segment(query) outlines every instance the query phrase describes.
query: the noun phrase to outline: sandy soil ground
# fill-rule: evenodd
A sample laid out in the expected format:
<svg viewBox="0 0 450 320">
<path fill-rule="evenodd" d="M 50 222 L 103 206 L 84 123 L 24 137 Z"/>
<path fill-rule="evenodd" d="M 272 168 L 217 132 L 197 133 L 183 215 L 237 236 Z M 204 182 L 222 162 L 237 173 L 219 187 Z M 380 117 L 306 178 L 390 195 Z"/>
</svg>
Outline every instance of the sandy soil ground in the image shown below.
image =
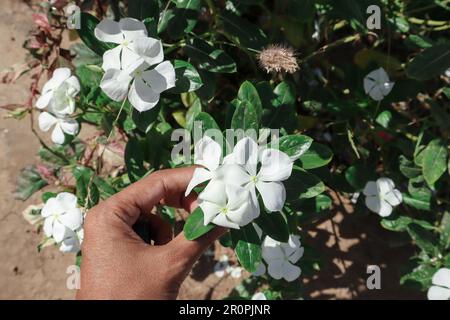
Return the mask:
<svg viewBox="0 0 450 320">
<path fill-rule="evenodd" d="M 0 191 L 0 299 L 73 299 L 74 292 L 66 288 L 66 268 L 74 263 L 74 256 L 61 254 L 56 248 L 47 248 L 38 254 L 36 247 L 40 240 L 40 236 L 36 235 L 31 225 L 22 218 L 21 212 L 30 204 L 41 202 L 39 193 L 24 203 L 13 199 L 13 194 L 17 177 L 22 167 L 37 162 L 38 143 L 29 129 L 29 119 L 18 121 L 4 118 L 7 112 L 0 110 L 0 180 L 2 184 Z M 339 299 L 375 299 L 424 298 L 423 294 L 399 287 L 398 283 L 402 265 L 410 254 L 410 249 L 387 247 L 385 239 L 393 236 L 380 228 L 377 216 L 356 216 L 348 206 L 337 202 L 337 210 L 332 218 L 308 228 L 310 238 L 306 242 L 322 252 L 324 257 L 323 269 L 312 277 L 305 277 L 299 285 L 306 298 Z M 25 56 L 22 44 L 28 31 L 32 28 L 31 11 L 21 0 L 3 0 L 0 12 L 0 70 L 23 61 Z M 213 258 L 204 256 L 181 288 L 180 299 L 220 299 L 227 295 L 238 281 L 230 278 L 220 279 L 211 274 L 215 262 Z M 16 84 L 8 85 L 0 84 L 0 105 L 24 102 L 28 93 L 29 79 L 23 77 Z M 382 290 L 367 290 L 365 284 L 367 264 L 376 264 L 382 267 Z M 222 253 L 216 250 L 216 258 Z"/>
</svg>

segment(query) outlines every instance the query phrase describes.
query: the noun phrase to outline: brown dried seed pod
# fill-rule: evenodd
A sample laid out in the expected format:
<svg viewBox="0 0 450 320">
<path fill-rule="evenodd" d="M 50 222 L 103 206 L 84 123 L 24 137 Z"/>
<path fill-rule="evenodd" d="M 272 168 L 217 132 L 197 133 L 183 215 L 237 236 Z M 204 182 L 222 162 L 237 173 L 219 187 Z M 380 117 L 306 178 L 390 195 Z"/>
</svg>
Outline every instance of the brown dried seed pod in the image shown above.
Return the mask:
<svg viewBox="0 0 450 320">
<path fill-rule="evenodd" d="M 278 45 L 271 45 L 264 49 L 262 51 L 258 56 L 259 63 L 261 67 L 269 73 L 272 72 L 281 72 L 283 71 L 291 74 L 297 71 L 299 68 L 295 54 L 294 50 L 292 48 L 277 44 Z"/>
</svg>

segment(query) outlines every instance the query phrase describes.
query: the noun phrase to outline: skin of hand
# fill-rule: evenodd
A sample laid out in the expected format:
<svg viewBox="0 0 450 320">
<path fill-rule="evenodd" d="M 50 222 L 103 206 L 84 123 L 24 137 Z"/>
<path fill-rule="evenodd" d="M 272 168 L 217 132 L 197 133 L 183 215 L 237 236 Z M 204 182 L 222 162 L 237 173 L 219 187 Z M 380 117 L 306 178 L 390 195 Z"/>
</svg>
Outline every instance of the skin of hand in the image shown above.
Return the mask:
<svg viewBox="0 0 450 320">
<path fill-rule="evenodd" d="M 183 209 L 191 213 L 197 206 L 195 193 L 184 198 L 184 193 L 196 167 L 172 169 L 158 171 L 135 183 L 89 210 L 84 223 L 84 240 L 82 246 L 81 285 L 76 295 L 77 299 L 173 299 L 177 297 L 180 286 L 191 270 L 193 265 L 213 242 L 228 230 L 217 227 L 198 239 L 191 241 L 187 240 L 182 232 L 172 239 L 172 227 L 158 216 L 150 213 L 154 206 L 160 204 Z M 149 226 L 154 245 L 147 244 L 133 231 L 132 227 L 141 215 L 148 215 Z"/>
</svg>

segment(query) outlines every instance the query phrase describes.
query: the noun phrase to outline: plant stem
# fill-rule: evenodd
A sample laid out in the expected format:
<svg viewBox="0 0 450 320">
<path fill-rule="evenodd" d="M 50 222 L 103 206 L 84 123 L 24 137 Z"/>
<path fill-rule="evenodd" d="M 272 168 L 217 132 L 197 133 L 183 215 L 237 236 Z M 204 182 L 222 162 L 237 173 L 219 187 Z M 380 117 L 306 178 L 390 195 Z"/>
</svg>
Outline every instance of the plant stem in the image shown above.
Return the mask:
<svg viewBox="0 0 450 320">
<path fill-rule="evenodd" d="M 335 48 L 348 43 L 352 42 L 356 40 L 359 40 L 360 36 L 360 34 L 353 34 L 355 35 L 348 36 L 344 38 L 337 40 L 334 42 L 330 44 L 324 46 L 319 49 L 306 57 L 302 59 L 299 59 L 299 63 L 305 63 L 319 55 L 326 53 Z"/>
</svg>

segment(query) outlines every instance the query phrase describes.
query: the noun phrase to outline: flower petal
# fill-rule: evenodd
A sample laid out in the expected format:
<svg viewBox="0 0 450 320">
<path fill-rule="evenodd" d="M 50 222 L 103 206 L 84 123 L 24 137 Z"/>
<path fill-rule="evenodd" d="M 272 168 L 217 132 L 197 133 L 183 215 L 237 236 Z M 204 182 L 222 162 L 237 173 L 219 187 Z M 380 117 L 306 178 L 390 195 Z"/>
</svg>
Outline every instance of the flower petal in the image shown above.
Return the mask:
<svg viewBox="0 0 450 320">
<path fill-rule="evenodd" d="M 247 137 L 238 141 L 236 145 L 233 150 L 233 154 L 234 160 L 237 164 L 244 166 L 250 175 L 256 176 L 257 172 L 258 156 L 259 145 L 252 139 Z"/>
<path fill-rule="evenodd" d="M 122 46 L 118 46 L 114 48 L 106 51 L 103 55 L 103 59 L 102 68 L 103 70 L 107 71 L 110 69 L 115 69 L 119 70 L 122 69 L 121 59 L 122 51 Z"/>
<path fill-rule="evenodd" d="M 272 212 L 281 211 L 284 205 L 286 198 L 286 191 L 284 185 L 280 182 L 267 182 L 259 181 L 256 183 L 256 187 L 261 195 L 264 204 L 267 209 Z"/>
<path fill-rule="evenodd" d="M 118 22 L 113 21 L 108 19 L 104 19 L 97 25 L 94 31 L 95 37 L 101 41 L 113 43 L 120 44 L 124 41 L 124 35 L 123 35 Z"/>
<path fill-rule="evenodd" d="M 256 293 L 252 296 L 251 300 L 267 300 L 267 299 L 264 293 L 260 292 L 257 293 Z"/>
<path fill-rule="evenodd" d="M 59 250 L 64 253 L 78 253 L 81 249 L 80 242 L 78 238 L 74 232 L 74 235 L 72 235 L 64 239 L 61 243 Z"/>
<path fill-rule="evenodd" d="M 262 247 L 262 256 L 266 263 L 270 264 L 273 260 L 280 260 L 284 259 L 284 253 L 280 246 L 281 243 L 275 240 L 268 236 L 267 235 L 263 242 Z"/>
<path fill-rule="evenodd" d="M 189 183 L 184 196 L 188 196 L 192 191 L 195 187 L 204 182 L 211 179 L 213 177 L 212 176 L 211 172 L 203 168 L 196 168 L 192 177 L 192 178 Z"/>
<path fill-rule="evenodd" d="M 140 38 L 135 41 L 128 47 L 141 57 L 151 66 L 162 62 L 164 57 L 163 49 L 161 41 L 150 37 L 146 37 L 144 38 Z"/>
<path fill-rule="evenodd" d="M 212 202 L 206 201 L 202 201 L 198 203 L 203 212 L 204 216 L 204 224 L 205 226 L 212 222 L 214 218 L 218 215 L 221 209 L 222 208 L 218 205 Z"/>
<path fill-rule="evenodd" d="M 65 226 L 70 229 L 75 231 L 77 229 L 81 227 L 83 218 L 81 210 L 78 208 L 74 208 L 68 211 L 67 211 L 59 217 L 59 221 Z"/>
<path fill-rule="evenodd" d="M 268 264 L 268 272 L 271 277 L 278 280 L 282 278 L 283 276 L 283 267 L 284 261 L 282 260 L 273 260 L 269 263 Z"/>
<path fill-rule="evenodd" d="M 119 21 L 119 26 L 124 36 L 125 40 L 130 41 L 147 36 L 147 32 L 146 27 L 144 23 L 136 19 L 132 18 L 124 18 Z"/>
<path fill-rule="evenodd" d="M 427 295 L 428 300 L 450 300 L 450 289 L 436 286 L 433 286 L 429 288 Z"/>
<path fill-rule="evenodd" d="M 51 91 L 48 92 L 44 94 L 39 97 L 36 103 L 36 107 L 40 109 L 42 109 L 46 108 L 49 104 L 53 96 L 53 92 Z"/>
<path fill-rule="evenodd" d="M 56 123 L 51 136 L 52 141 L 56 144 L 62 145 L 64 143 L 65 139 L 64 133 L 59 123 Z"/>
<path fill-rule="evenodd" d="M 49 81 L 47 81 L 42 90 L 43 95 L 44 94 L 57 88 L 66 80 L 71 76 L 71 70 L 68 68 L 58 68 L 54 70 L 52 77 Z"/>
<path fill-rule="evenodd" d="M 290 177 L 292 172 L 293 162 L 287 154 L 281 151 L 274 149 L 269 148 L 262 151 L 261 156 L 260 154 L 261 167 L 258 174 L 258 179 L 265 181 L 281 181 L 285 180 Z"/>
<path fill-rule="evenodd" d="M 369 196 L 378 196 L 379 192 L 378 191 L 377 183 L 374 181 L 368 181 L 365 186 L 363 191 L 364 195 Z"/>
<path fill-rule="evenodd" d="M 48 131 L 53 125 L 57 123 L 57 119 L 54 116 L 47 112 L 43 112 L 39 115 L 38 122 L 39 128 L 43 131 Z"/>
<path fill-rule="evenodd" d="M 384 195 L 384 198 L 390 205 L 395 206 L 399 205 L 402 201 L 402 195 L 400 191 L 396 189 L 395 189 L 390 192 Z"/>
<path fill-rule="evenodd" d="M 370 196 L 366 197 L 365 202 L 366 206 L 372 211 L 378 214 L 382 217 L 386 217 L 390 215 L 392 212 L 392 206 L 387 202 L 383 200 L 376 196 Z"/>
<path fill-rule="evenodd" d="M 74 194 L 66 192 L 61 192 L 55 198 L 63 209 L 66 210 L 72 209 L 77 207 L 77 198 Z"/>
<path fill-rule="evenodd" d="M 252 275 L 255 276 L 261 276 L 265 274 L 266 272 L 266 268 L 263 262 L 262 261 L 258 267 L 257 271 L 253 272 Z"/>
<path fill-rule="evenodd" d="M 61 214 L 64 212 L 64 207 L 60 205 L 62 204 L 56 199 L 58 198 L 52 198 L 48 199 L 41 211 L 41 213 L 42 217 L 47 218 L 51 216 Z"/>
<path fill-rule="evenodd" d="M 216 180 L 211 180 L 202 192 L 199 194 L 198 199 L 199 204 L 204 201 L 211 202 L 216 204 L 222 208 L 224 208 L 227 204 L 227 198 L 225 190 L 225 185 L 222 181 Z"/>
<path fill-rule="evenodd" d="M 65 82 L 67 85 L 67 95 L 71 97 L 75 97 L 80 91 L 81 90 L 80 83 L 77 77 L 75 76 L 70 76 Z"/>
<path fill-rule="evenodd" d="M 143 61 L 141 57 L 129 48 L 128 47 L 124 47 L 121 52 L 121 68 L 124 70 L 128 69 L 131 66 L 138 61 Z"/>
<path fill-rule="evenodd" d="M 450 289 L 450 269 L 448 268 L 441 268 L 433 275 L 432 282 L 435 285 L 441 286 Z"/>
<path fill-rule="evenodd" d="M 52 235 L 54 239 L 57 243 L 59 243 L 67 236 L 67 232 L 70 230 L 65 227 L 65 226 L 56 220 L 55 220 L 53 224 L 53 231 Z"/>
<path fill-rule="evenodd" d="M 215 224 L 226 228 L 239 229 L 239 225 L 229 220 L 228 220 L 226 215 L 222 213 L 220 213 L 214 218 L 212 222 Z"/>
<path fill-rule="evenodd" d="M 46 236 L 47 237 L 52 237 L 53 233 L 53 225 L 54 219 L 53 217 L 49 217 L 45 219 L 43 227 L 44 233 Z"/>
<path fill-rule="evenodd" d="M 301 270 L 299 267 L 292 264 L 286 261 L 283 265 L 282 267 L 282 271 L 283 277 L 286 281 L 291 282 L 298 278 L 301 274 Z"/>
<path fill-rule="evenodd" d="M 79 129 L 79 124 L 76 120 L 69 118 L 61 121 L 60 120 L 60 125 L 63 132 L 69 135 L 71 135 L 73 136 L 77 134 Z"/>
<path fill-rule="evenodd" d="M 144 79 L 150 86 L 155 92 L 160 93 L 171 88 L 175 87 L 175 71 L 173 65 L 169 61 L 165 61 L 157 66 L 152 70 L 146 71 L 142 74 Z"/>
<path fill-rule="evenodd" d="M 203 138 L 198 141 L 195 145 L 194 152 L 194 163 L 205 167 L 212 171 L 216 170 L 219 166 L 221 158 L 222 150 L 221 146 L 215 141 L 208 136 L 204 136 Z"/>
<path fill-rule="evenodd" d="M 123 101 L 126 97 L 128 92 L 130 81 L 131 83 L 132 79 L 126 72 L 116 69 L 108 69 L 105 73 L 101 81 L 100 86 L 105 93 L 108 97 L 115 101 Z"/>
<path fill-rule="evenodd" d="M 380 195 L 384 195 L 392 191 L 395 187 L 394 182 L 389 178 L 382 177 L 384 178 L 379 178 L 376 183 L 377 183 L 377 185 L 378 191 Z"/>
<path fill-rule="evenodd" d="M 135 109 L 141 112 L 149 110 L 153 108 L 157 105 L 159 101 L 160 95 L 147 85 L 146 85 L 142 79 L 136 78 L 131 87 L 130 91 L 128 95 L 128 99 Z"/>
</svg>

